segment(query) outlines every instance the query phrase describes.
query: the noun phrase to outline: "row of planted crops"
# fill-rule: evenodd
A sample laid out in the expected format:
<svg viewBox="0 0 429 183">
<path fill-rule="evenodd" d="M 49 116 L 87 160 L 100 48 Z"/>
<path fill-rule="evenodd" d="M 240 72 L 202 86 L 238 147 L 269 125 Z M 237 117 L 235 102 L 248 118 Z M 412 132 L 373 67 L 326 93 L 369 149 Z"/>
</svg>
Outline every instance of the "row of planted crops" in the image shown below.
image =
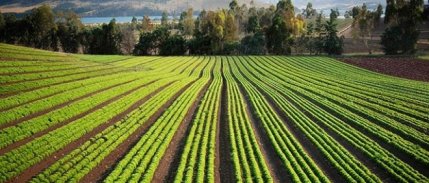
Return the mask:
<svg viewBox="0 0 429 183">
<path fill-rule="evenodd" d="M 69 55 L 0 44 L 0 182 L 92 182 L 96 181 L 111 182 L 223 182 L 227 181 L 246 182 L 429 182 L 429 84 L 382 75 L 342 63 L 329 57 L 238 56 L 152 57 Z"/>
</svg>

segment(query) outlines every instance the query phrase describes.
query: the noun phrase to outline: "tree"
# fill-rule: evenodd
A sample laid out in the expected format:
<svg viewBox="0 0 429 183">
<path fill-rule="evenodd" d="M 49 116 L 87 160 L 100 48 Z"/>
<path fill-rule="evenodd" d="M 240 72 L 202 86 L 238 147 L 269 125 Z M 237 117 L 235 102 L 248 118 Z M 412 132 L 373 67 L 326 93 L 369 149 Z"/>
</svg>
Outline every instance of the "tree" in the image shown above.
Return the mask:
<svg viewBox="0 0 429 183">
<path fill-rule="evenodd" d="M 380 3 L 377 7 L 376 11 L 375 12 L 374 20 L 376 23 L 376 25 L 377 27 L 381 19 L 382 14 L 384 13 L 383 11 L 383 7 Z"/>
<path fill-rule="evenodd" d="M 287 28 L 286 24 L 282 17 L 278 15 L 276 15 L 273 19 L 273 23 L 271 27 L 267 30 L 266 34 L 267 40 L 267 49 L 269 53 L 276 54 L 276 55 L 289 54 L 291 53 L 291 39 L 289 31 Z"/>
<path fill-rule="evenodd" d="M 52 48 L 53 39 L 53 35 L 56 31 L 55 17 L 53 12 L 50 6 L 46 5 L 41 6 L 32 10 L 30 14 L 26 18 L 27 23 L 29 23 L 29 29 L 28 31 L 29 35 L 27 40 L 27 44 L 34 47 L 44 49 L 48 49 Z"/>
<path fill-rule="evenodd" d="M 238 4 L 237 0 L 232 0 L 229 5 L 231 11 L 235 12 L 238 8 L 239 7 Z"/>
<path fill-rule="evenodd" d="M 325 29 L 327 33 L 325 37 L 324 38 L 324 50 L 327 54 L 332 55 L 341 55 L 343 51 L 343 38 L 338 37 L 337 32 L 338 32 L 336 27 L 337 27 L 336 21 L 337 15 L 336 17 L 337 12 L 335 10 L 331 10 L 330 20 L 326 22 L 325 27 Z"/>
<path fill-rule="evenodd" d="M 57 32 L 58 38 L 62 47 L 64 52 L 72 53 L 76 53 L 79 51 L 81 39 L 81 33 L 83 26 L 78 15 L 73 12 L 69 11 L 67 12 L 58 14 L 57 21 L 58 30 Z"/>
<path fill-rule="evenodd" d="M 237 27 L 235 21 L 234 15 L 226 12 L 226 16 L 224 26 L 225 33 L 224 37 L 224 41 L 228 43 L 237 41 L 238 39 L 238 34 Z"/>
<path fill-rule="evenodd" d="M 138 43 L 135 47 L 134 52 L 135 55 L 151 55 L 155 54 L 155 55 L 159 54 L 161 46 L 162 46 L 165 41 L 169 39 L 170 35 L 170 31 L 165 27 L 158 27 L 152 32 L 145 32 L 141 33 L 140 38 Z"/>
<path fill-rule="evenodd" d="M 108 23 L 110 24 L 104 24 L 100 27 L 95 27 L 97 28 L 92 29 L 90 33 L 85 33 L 85 43 L 89 45 L 88 48 L 87 52 L 93 54 L 121 54 L 121 43 L 123 38 L 115 19 L 113 19 Z"/>
<path fill-rule="evenodd" d="M 396 0 L 387 0 L 386 3 L 386 9 L 385 14 L 384 23 L 387 24 L 393 20 L 391 19 L 394 19 L 397 13 L 397 7 Z"/>
<path fill-rule="evenodd" d="M 153 27 L 151 20 L 149 16 L 144 16 L 142 22 L 142 27 L 141 31 L 144 32 L 148 32 L 152 31 Z"/>
<path fill-rule="evenodd" d="M 321 12 L 317 17 L 315 23 L 314 32 L 315 36 L 314 40 L 315 50 L 314 50 L 316 55 L 321 54 L 324 50 L 324 42 L 323 37 L 322 37 L 325 32 L 325 27 L 323 23 L 323 12 Z"/>
<path fill-rule="evenodd" d="M 259 21 L 258 16 L 254 15 L 249 18 L 246 31 L 249 33 L 255 33 L 261 30 L 260 24 Z"/>
<path fill-rule="evenodd" d="M 186 13 L 186 15 L 184 21 L 184 25 L 183 34 L 188 36 L 192 35 L 195 28 L 195 26 L 193 14 L 193 9 L 191 8 L 189 8 Z"/>
<path fill-rule="evenodd" d="M 121 41 L 121 50 L 123 54 L 132 54 L 136 43 L 137 42 L 136 38 L 134 34 L 133 26 L 132 25 L 130 26 L 122 26 L 121 29 L 122 40 Z"/>
<path fill-rule="evenodd" d="M 414 54 L 416 51 L 418 38 L 420 33 L 418 29 L 423 19 L 422 17 L 423 11 L 423 0 L 411 0 L 407 1 L 403 0 L 397 0 L 399 1 L 388 2 L 388 6 L 386 8 L 386 14 L 389 14 L 388 22 L 387 23 L 388 25 L 384 33 L 383 33 L 381 42 L 383 49 L 386 54 Z"/>
<path fill-rule="evenodd" d="M 353 14 L 351 14 L 353 19 L 355 19 L 359 14 L 361 10 L 360 7 L 357 6 L 353 7 L 353 8 L 351 12 Z"/>
<path fill-rule="evenodd" d="M 368 10 L 366 4 L 363 4 L 361 8 L 358 8 L 359 10 L 358 14 L 354 17 L 353 22 L 352 24 L 353 28 L 354 39 L 361 39 L 363 43 L 368 50 L 369 54 L 372 54 L 372 50 L 369 46 L 368 41 L 373 39 L 372 38 L 372 32 L 376 24 L 376 23 L 380 20 L 375 17 L 377 17 L 379 12 L 375 11 L 376 12 L 370 12 L 372 11 Z"/>
<path fill-rule="evenodd" d="M 168 26 L 168 15 L 166 11 L 163 11 L 161 21 L 161 26 L 165 26 L 164 27 Z"/>
<path fill-rule="evenodd" d="M 138 24 L 138 19 L 137 18 L 133 16 L 133 17 L 131 21 L 131 29 L 134 30 L 132 31 L 137 30 Z"/>
<path fill-rule="evenodd" d="M 258 31 L 253 34 L 254 35 L 249 35 L 245 37 L 241 40 L 241 49 L 240 47 L 241 53 L 251 55 L 262 55 L 266 53 L 266 49 L 265 46 L 266 42 L 264 34 L 262 31 Z"/>
<path fill-rule="evenodd" d="M 186 45 L 186 41 L 182 36 L 178 35 L 175 35 L 168 37 L 166 40 L 161 43 L 160 48 L 160 55 L 170 56 L 171 55 L 183 55 L 186 53 L 187 49 Z"/>
<path fill-rule="evenodd" d="M 0 41 L 3 41 L 5 36 L 5 30 L 6 22 L 2 13 L 1 12 L 0 10 Z"/>
<path fill-rule="evenodd" d="M 307 8 L 303 10 L 303 16 L 308 19 L 310 19 L 316 16 L 317 15 L 317 11 L 314 9 L 313 8 L 313 4 L 310 2 L 309 1 L 306 7 Z"/>
<path fill-rule="evenodd" d="M 133 51 L 134 55 L 152 55 L 154 48 L 154 39 L 155 39 L 151 32 L 142 32 L 140 35 L 139 41 L 135 46 L 134 50 Z"/>
</svg>

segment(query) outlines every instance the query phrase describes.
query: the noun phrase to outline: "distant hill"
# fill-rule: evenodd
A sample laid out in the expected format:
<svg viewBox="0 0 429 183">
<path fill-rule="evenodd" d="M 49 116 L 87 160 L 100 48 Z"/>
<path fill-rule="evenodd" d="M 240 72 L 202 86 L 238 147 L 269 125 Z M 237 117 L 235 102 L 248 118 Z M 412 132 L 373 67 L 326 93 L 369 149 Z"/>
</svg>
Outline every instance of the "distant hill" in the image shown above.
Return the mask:
<svg viewBox="0 0 429 183">
<path fill-rule="evenodd" d="M 3 12 L 11 12 L 22 13 L 43 4 L 48 4 L 57 10 L 72 10 L 83 16 L 130 16 L 153 15 L 160 15 L 164 10 L 178 14 L 189 7 L 193 7 L 197 11 L 204 9 L 209 9 L 226 8 L 231 0 L 0 0 L 0 10 Z M 385 0 L 312 0 L 315 8 L 319 9 L 328 10 L 331 8 L 338 8 L 341 10 L 346 10 L 355 5 L 361 5 L 366 2 L 369 8 L 376 7 L 377 3 L 385 4 Z M 277 0 L 254 0 L 255 4 L 259 6 L 266 6 L 277 3 Z M 292 0 L 295 6 L 300 9 L 304 8 L 309 0 Z M 249 5 L 252 0 L 238 0 L 240 5 L 241 4 L 245 3 Z"/>
<path fill-rule="evenodd" d="M 56 10 L 72 10 L 83 16 L 123 16 L 160 15 L 163 11 L 174 12 L 178 13 L 192 6 L 195 10 L 225 8 L 228 7 L 230 0 L 152 0 L 70 0 L 2 0 L 0 3 L 0 10 L 3 12 L 13 12 L 22 13 L 28 10 L 43 4 L 49 4 Z M 269 4 L 262 1 L 255 1 L 257 5 L 266 5 Z M 239 0 L 240 4 L 244 3 L 249 4 L 251 0 Z"/>
</svg>

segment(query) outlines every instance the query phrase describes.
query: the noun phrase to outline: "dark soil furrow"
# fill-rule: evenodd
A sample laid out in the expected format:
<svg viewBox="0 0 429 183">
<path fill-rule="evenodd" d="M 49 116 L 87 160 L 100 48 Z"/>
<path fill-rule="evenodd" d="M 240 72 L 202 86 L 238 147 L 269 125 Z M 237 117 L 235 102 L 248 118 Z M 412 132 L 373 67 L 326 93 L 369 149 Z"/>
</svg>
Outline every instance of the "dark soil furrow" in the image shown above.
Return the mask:
<svg viewBox="0 0 429 183">
<path fill-rule="evenodd" d="M 222 79 L 223 81 L 221 95 L 221 107 L 218 131 L 218 135 L 216 144 L 217 152 L 216 158 L 219 159 L 218 164 L 217 168 L 216 166 L 216 170 L 219 176 L 218 180 L 223 183 L 231 183 L 236 182 L 232 158 L 231 155 L 231 144 L 229 135 L 228 116 L 227 117 L 228 111 L 228 104 L 226 79 L 223 72 L 223 68 L 224 60 L 222 60 L 222 69 L 221 67 L 222 75 Z"/>
</svg>

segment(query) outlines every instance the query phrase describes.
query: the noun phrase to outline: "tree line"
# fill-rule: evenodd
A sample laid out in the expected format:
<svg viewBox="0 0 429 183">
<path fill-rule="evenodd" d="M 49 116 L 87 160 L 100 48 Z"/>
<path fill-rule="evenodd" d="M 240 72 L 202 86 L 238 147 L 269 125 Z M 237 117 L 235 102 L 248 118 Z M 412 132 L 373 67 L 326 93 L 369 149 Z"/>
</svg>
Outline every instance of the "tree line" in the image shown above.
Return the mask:
<svg viewBox="0 0 429 183">
<path fill-rule="evenodd" d="M 154 24 L 148 16 L 144 16 L 142 20 L 135 18 L 129 23 L 119 24 L 113 19 L 110 23 L 97 26 L 84 26 L 80 20 L 79 16 L 72 12 L 53 12 L 49 6 L 45 5 L 33 10 L 23 18 L 19 19 L 9 14 L 0 14 L 0 41 L 13 44 L 18 44 L 43 49 L 73 53 L 104 54 L 164 55 L 236 55 L 240 54 L 253 55 L 275 55 L 308 54 L 321 55 L 319 54 L 338 55 L 343 53 L 343 37 L 338 37 L 337 22 L 339 11 L 332 9 L 328 18 L 313 8 L 310 2 L 301 14 L 297 14 L 291 0 L 280 0 L 276 6 L 264 7 L 256 7 L 252 1 L 249 8 L 246 4 L 239 5 L 237 0 L 233 0 L 227 9 L 212 11 L 202 10 L 195 19 L 193 9 L 182 12 L 178 20 L 169 20 L 168 14 L 164 12 L 161 19 L 160 25 Z M 381 43 L 386 54 L 411 54 L 415 52 L 419 32 L 418 27 L 422 21 L 423 5 L 423 0 L 387 0 L 385 23 L 388 25 L 382 37 Z M 371 31 L 380 22 L 383 11 L 381 5 L 374 11 L 369 11 L 364 4 L 362 7 L 356 7 L 346 13 L 346 17 L 352 17 L 355 34 L 364 41 L 364 45 L 368 46 L 366 37 L 371 37 Z M 310 19 L 315 21 L 305 21 Z"/>
</svg>

